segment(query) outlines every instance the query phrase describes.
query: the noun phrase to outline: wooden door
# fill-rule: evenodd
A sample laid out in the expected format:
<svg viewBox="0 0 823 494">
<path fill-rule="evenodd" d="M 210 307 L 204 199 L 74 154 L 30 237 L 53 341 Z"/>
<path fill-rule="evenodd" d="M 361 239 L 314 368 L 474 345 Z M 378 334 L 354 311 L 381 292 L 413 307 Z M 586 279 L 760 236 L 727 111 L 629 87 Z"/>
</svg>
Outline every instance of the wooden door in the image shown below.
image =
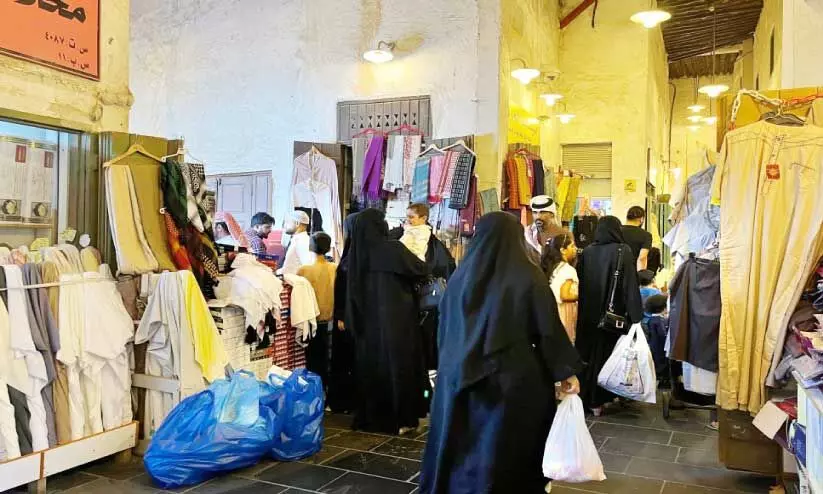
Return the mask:
<svg viewBox="0 0 823 494">
<path fill-rule="evenodd" d="M 232 174 L 212 175 L 207 178 L 207 186 L 216 193 L 216 210 L 230 213 L 244 230 L 249 227 L 252 216 L 258 212 L 272 213 L 272 177 L 270 171 Z"/>
</svg>

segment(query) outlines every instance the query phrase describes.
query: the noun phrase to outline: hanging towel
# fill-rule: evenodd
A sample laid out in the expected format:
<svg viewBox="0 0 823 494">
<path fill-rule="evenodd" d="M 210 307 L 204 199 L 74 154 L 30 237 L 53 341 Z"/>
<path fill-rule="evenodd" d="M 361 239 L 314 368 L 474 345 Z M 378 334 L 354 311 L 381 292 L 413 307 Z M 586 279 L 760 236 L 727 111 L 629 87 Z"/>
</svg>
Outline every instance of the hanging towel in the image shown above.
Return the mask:
<svg viewBox="0 0 823 494">
<path fill-rule="evenodd" d="M 122 274 L 140 274 L 152 272 L 158 269 L 158 262 L 151 250 L 145 237 L 139 208 L 136 201 L 132 175 L 129 167 L 116 164 L 105 169 L 106 193 L 109 221 L 117 257 L 118 271 Z"/>
<path fill-rule="evenodd" d="M 429 184 L 429 172 L 431 159 L 426 157 L 421 157 L 416 160 L 414 172 L 413 183 L 411 193 L 411 201 L 414 203 L 424 203 L 428 202 Z"/>
<path fill-rule="evenodd" d="M 146 240 L 161 270 L 175 271 L 175 267 L 169 252 L 165 224 L 160 210 L 163 206 L 163 196 L 160 187 L 160 168 L 162 163 L 141 154 L 133 154 L 113 166 L 127 166 L 131 169 L 133 183 Z"/>
<path fill-rule="evenodd" d="M 369 200 L 378 200 L 380 196 L 381 182 L 382 177 L 385 140 L 382 136 L 374 135 L 371 140 L 364 161 L 364 175 L 362 189 L 362 193 L 365 198 Z"/>
<path fill-rule="evenodd" d="M 407 135 L 404 140 L 403 164 L 404 174 L 404 184 L 407 188 L 412 186 L 416 169 L 417 158 L 422 144 L 422 136 L 418 135 Z"/>
<path fill-rule="evenodd" d="M 385 172 L 382 188 L 386 191 L 392 193 L 405 186 L 404 177 L 404 160 L 405 136 L 391 135 L 388 139 Z"/>
</svg>

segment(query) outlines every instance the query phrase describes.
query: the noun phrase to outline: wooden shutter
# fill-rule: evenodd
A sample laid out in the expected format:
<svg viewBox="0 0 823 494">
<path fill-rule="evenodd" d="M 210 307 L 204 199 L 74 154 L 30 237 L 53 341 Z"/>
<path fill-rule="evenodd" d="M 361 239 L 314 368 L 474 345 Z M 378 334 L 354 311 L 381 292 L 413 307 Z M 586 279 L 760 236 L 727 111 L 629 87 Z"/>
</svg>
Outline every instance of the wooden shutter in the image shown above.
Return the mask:
<svg viewBox="0 0 823 494">
<path fill-rule="evenodd" d="M 591 177 L 597 179 L 607 179 L 611 178 L 612 168 L 612 143 L 587 143 L 585 144 L 566 144 L 562 146 L 562 166 L 564 170 L 571 170 Z"/>
</svg>

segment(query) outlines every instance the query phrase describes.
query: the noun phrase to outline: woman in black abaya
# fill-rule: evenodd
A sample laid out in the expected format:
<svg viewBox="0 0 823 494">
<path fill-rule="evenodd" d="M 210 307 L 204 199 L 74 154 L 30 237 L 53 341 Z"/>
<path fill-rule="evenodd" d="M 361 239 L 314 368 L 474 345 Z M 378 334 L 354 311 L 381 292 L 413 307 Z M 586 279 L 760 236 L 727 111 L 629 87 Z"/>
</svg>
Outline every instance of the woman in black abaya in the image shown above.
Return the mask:
<svg viewBox="0 0 823 494">
<path fill-rule="evenodd" d="M 346 290 L 347 286 L 348 259 L 350 248 L 350 234 L 357 212 L 346 217 L 343 226 L 343 231 L 345 239 L 343 251 L 336 272 L 334 291 L 335 302 L 334 307 L 335 326 L 331 336 L 332 348 L 327 398 L 327 404 L 333 413 L 347 413 L 352 411 L 356 389 L 354 381 L 354 371 L 355 353 L 354 342 L 351 329 L 345 327 Z"/>
<path fill-rule="evenodd" d="M 398 241 L 388 240 L 388 229 L 382 211 L 367 208 L 356 215 L 349 237 L 350 242 L 347 257 L 345 323 L 347 329 L 353 332 L 356 346 L 355 378 L 357 385 L 354 428 L 367 431 L 395 434 L 418 426 L 419 418 L 426 416 L 428 407 L 425 392 L 427 383 L 418 324 L 418 309 L 415 286 L 427 273 L 427 266 Z"/>
<path fill-rule="evenodd" d="M 467 254 L 450 281 L 440 305 L 439 347 L 440 367 L 432 406 L 430 427 L 421 476 L 420 492 L 428 494 L 542 493 L 546 482 L 541 473 L 543 452 L 556 408 L 554 382 L 563 381 L 566 392 L 578 392 L 576 373 L 583 367 L 560 321 L 555 300 L 545 276 L 527 257 L 523 228 L 513 216 L 500 212 L 481 217 Z"/>
<path fill-rule="evenodd" d="M 620 334 L 601 329 L 599 324 L 607 309 L 612 284 L 618 261 L 618 252 L 622 249 L 622 271 L 616 286 L 613 312 L 627 319 L 626 332 L 632 324 L 641 322 L 643 312 L 636 270 L 636 262 L 630 247 L 624 243 L 620 220 L 613 216 L 606 216 L 599 220 L 595 232 L 593 244 L 583 250 L 577 265 L 579 284 L 579 315 L 577 329 L 576 347 L 581 357 L 588 365 L 580 377 L 581 395 L 584 405 L 598 415 L 602 412 L 602 406 L 616 397 L 597 385 L 597 376 L 614 349 Z"/>
</svg>

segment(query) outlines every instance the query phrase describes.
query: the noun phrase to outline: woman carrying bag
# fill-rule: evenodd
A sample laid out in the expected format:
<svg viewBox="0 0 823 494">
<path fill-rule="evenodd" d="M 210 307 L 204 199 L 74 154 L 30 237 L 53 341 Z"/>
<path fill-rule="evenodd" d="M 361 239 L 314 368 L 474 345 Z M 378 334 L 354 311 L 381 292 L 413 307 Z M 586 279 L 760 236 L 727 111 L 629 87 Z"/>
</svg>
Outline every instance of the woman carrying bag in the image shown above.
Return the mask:
<svg viewBox="0 0 823 494">
<path fill-rule="evenodd" d="M 581 390 L 580 394 L 585 406 L 597 416 L 601 415 L 603 405 L 612 401 L 615 395 L 599 387 L 597 383 L 598 375 L 614 349 L 620 335 L 627 333 L 632 325 L 641 322 L 643 311 L 635 266 L 636 262 L 629 246 L 624 243 L 620 220 L 613 216 L 607 216 L 599 220 L 595 233 L 594 243 L 583 251 L 578 261 L 577 269 L 579 280 L 579 313 L 575 345 L 581 357 L 588 365 L 580 376 Z"/>
</svg>

